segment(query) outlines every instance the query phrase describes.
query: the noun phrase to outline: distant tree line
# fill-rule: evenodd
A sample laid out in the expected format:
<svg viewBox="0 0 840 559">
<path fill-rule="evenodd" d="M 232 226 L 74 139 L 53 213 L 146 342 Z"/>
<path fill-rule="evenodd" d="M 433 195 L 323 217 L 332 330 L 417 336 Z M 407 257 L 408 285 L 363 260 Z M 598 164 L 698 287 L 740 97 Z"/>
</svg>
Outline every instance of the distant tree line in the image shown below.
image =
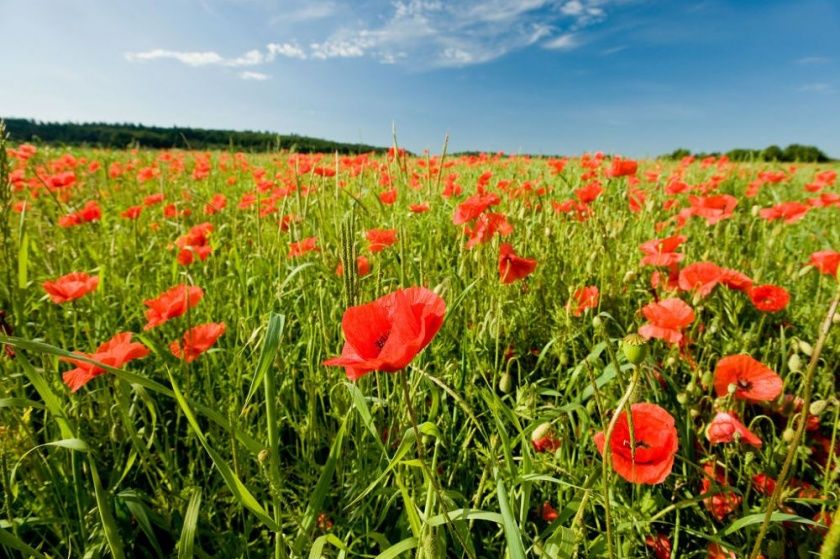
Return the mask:
<svg viewBox="0 0 840 559">
<path fill-rule="evenodd" d="M 344 143 L 292 134 L 284 135 L 268 132 L 217 130 L 173 126 L 169 128 L 132 124 L 43 122 L 29 119 L 7 118 L 5 122 L 10 139 L 14 142 L 34 142 L 53 145 L 84 146 L 116 148 L 139 147 L 167 149 L 174 148 L 207 150 L 212 149 L 231 149 L 249 151 L 262 151 L 291 150 L 303 153 L 318 152 L 350 154 L 370 152 L 382 153 L 388 149 L 364 144 Z"/>
<path fill-rule="evenodd" d="M 724 153 L 731 161 L 745 162 L 755 161 L 764 162 L 827 162 L 831 160 L 826 154 L 817 147 L 797 144 L 792 144 L 783 149 L 775 145 L 762 149 L 747 149 L 737 148 Z M 693 154 L 687 149 L 681 148 L 662 157 L 666 159 L 678 160 L 691 155 L 701 158 L 709 156 L 721 156 L 720 152 L 706 153 L 697 153 Z"/>
</svg>

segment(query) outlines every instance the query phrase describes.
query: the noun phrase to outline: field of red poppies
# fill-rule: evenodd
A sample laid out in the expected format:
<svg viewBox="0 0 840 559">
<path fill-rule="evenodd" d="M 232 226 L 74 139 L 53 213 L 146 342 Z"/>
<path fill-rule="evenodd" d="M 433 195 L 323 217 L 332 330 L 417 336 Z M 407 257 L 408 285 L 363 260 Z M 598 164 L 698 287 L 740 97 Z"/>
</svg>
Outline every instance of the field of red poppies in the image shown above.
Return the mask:
<svg viewBox="0 0 840 559">
<path fill-rule="evenodd" d="M 735 163 L 722 158 L 635 161 L 599 153 L 568 157 L 410 155 L 395 147 L 386 155 L 360 155 L 61 149 L 23 144 L 0 148 L 0 231 L 2 238 L 0 429 L 0 555 L 12 557 L 424 557 L 835 558 L 840 552 L 838 437 L 840 191 L 836 165 Z"/>
</svg>

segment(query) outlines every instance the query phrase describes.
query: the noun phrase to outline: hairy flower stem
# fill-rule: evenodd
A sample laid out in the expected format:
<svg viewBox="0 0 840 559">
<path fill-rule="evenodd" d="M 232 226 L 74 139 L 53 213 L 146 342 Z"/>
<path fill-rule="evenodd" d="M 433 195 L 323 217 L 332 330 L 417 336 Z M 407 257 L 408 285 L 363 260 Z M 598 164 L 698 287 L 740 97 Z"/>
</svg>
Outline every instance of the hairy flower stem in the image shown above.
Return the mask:
<svg viewBox="0 0 840 559">
<path fill-rule="evenodd" d="M 807 417 L 812 399 L 814 379 L 818 361 L 832 324 L 832 321 L 840 301 L 840 283 L 837 289 L 826 316 L 819 330 L 819 336 L 810 359 L 805 375 L 802 411 L 799 415 L 799 422 L 796 428 L 793 439 L 790 444 L 782 469 L 778 476 L 775 488 L 770 498 L 761 527 L 750 554 L 750 559 L 756 559 L 760 553 L 762 542 L 767 533 L 772 515 L 779 503 L 785 487 L 786 481 L 802 439 L 807 422 Z M 797 416 L 795 414 L 790 421 L 795 421 Z"/>
<path fill-rule="evenodd" d="M 631 380 L 624 394 L 618 404 L 615 410 L 605 433 L 602 466 L 603 491 L 605 515 L 606 533 L 608 548 L 608 555 L 611 559 L 615 558 L 612 529 L 610 502 L 610 486 L 611 438 L 616 424 L 624 408 L 633 395 L 639 378 L 639 368 L 634 366 Z M 632 426 L 632 422 L 628 424 L 632 440 L 634 435 Z M 631 452 L 635 453 L 635 446 L 634 441 L 631 441 Z"/>
</svg>

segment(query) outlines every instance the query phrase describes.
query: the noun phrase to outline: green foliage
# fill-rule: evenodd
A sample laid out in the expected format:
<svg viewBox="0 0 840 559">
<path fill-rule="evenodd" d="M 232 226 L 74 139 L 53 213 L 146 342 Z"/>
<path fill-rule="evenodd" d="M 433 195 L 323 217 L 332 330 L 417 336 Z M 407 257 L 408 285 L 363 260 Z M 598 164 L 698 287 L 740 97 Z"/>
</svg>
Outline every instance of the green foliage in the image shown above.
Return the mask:
<svg viewBox="0 0 840 559">
<path fill-rule="evenodd" d="M 259 152 L 264 151 L 291 150 L 303 153 L 319 152 L 360 153 L 374 152 L 383 153 L 386 148 L 360 144 L 337 142 L 293 134 L 283 135 L 267 132 L 217 130 L 173 126 L 169 128 L 149 126 L 139 124 L 73 123 L 44 122 L 26 119 L 8 118 L 5 121 L 11 141 L 74 146 L 84 145 L 115 148 L 140 147 L 165 149 L 174 148 L 210 150 L 215 149 L 233 149 Z"/>
<path fill-rule="evenodd" d="M 788 162 L 811 163 L 823 163 L 831 161 L 827 155 L 815 146 L 808 146 L 797 144 L 792 144 L 783 149 L 776 145 L 772 145 L 762 150 L 737 148 L 730 150 L 725 154 L 731 162 Z M 673 160 L 680 160 L 693 154 L 687 149 L 681 148 L 669 154 L 662 156 L 662 159 Z M 718 156 L 718 153 L 695 153 L 694 156 L 700 159 L 709 156 Z"/>
</svg>

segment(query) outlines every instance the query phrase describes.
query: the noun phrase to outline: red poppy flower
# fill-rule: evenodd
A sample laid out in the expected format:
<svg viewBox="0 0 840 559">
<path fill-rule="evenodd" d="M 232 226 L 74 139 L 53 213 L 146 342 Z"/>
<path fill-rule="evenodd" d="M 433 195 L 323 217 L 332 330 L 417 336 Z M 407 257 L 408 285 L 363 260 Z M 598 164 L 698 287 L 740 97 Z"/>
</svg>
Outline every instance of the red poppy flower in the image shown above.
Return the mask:
<svg viewBox="0 0 840 559">
<path fill-rule="evenodd" d="M 666 535 L 659 533 L 655 535 L 650 534 L 645 537 L 645 544 L 652 552 L 656 559 L 671 559 L 672 543 Z"/>
<path fill-rule="evenodd" d="M 572 314 L 577 317 L 590 308 L 597 308 L 599 301 L 599 289 L 595 286 L 586 286 L 576 290 L 571 298 L 575 303 L 574 309 L 571 307 L 571 303 L 566 307 L 571 309 Z"/>
<path fill-rule="evenodd" d="M 513 227 L 507 220 L 505 214 L 488 212 L 480 214 L 474 222 L 473 228 L 466 224 L 464 232 L 469 238 L 465 248 L 471 249 L 479 244 L 489 242 L 495 233 L 499 233 L 500 236 L 506 236 L 513 232 Z"/>
<path fill-rule="evenodd" d="M 740 440 L 758 448 L 762 447 L 762 441 L 754 434 L 739 420 L 734 412 L 718 412 L 707 428 L 706 433 L 706 437 L 712 444 L 727 443 L 736 441 L 736 433 Z"/>
<path fill-rule="evenodd" d="M 144 305 L 148 307 L 146 311 L 147 324 L 144 326 L 144 330 L 148 330 L 164 323 L 170 319 L 183 315 L 188 309 L 194 307 L 202 299 L 204 292 L 200 287 L 181 284 L 168 290 L 156 298 L 144 301 Z"/>
<path fill-rule="evenodd" d="M 721 268 L 721 275 L 719 279 L 720 283 L 731 289 L 748 293 L 752 286 L 752 280 L 747 276 L 739 271 L 727 268 Z"/>
<path fill-rule="evenodd" d="M 90 276 L 86 273 L 82 272 L 74 272 L 53 280 L 44 282 L 43 287 L 54 303 L 61 304 L 78 299 L 90 292 L 96 290 L 100 279 L 96 276 Z"/>
<path fill-rule="evenodd" d="M 584 204 L 588 204 L 594 201 L 602 194 L 604 190 L 598 181 L 595 181 L 583 187 L 576 189 L 574 193 L 577 199 Z"/>
<path fill-rule="evenodd" d="M 122 218 L 133 220 L 138 218 L 142 212 L 143 206 L 131 206 L 123 211 L 120 215 Z"/>
<path fill-rule="evenodd" d="M 114 368 L 119 368 L 128 362 L 148 355 L 149 351 L 143 344 L 131 341 L 132 333 L 124 332 L 116 335 L 108 341 L 99 346 L 93 354 L 77 352 L 79 354 Z M 62 356 L 61 361 L 75 364 L 76 368 L 62 374 L 63 381 L 73 393 L 77 391 L 95 377 L 104 374 L 106 371 L 100 367 L 80 360 Z"/>
<path fill-rule="evenodd" d="M 551 424 L 546 422 L 541 424 L 535 428 L 531 435 L 531 442 L 533 447 L 536 452 L 553 452 L 562 446 L 561 440 L 557 437 Z"/>
<path fill-rule="evenodd" d="M 430 207 L 429 203 L 424 202 L 419 204 L 410 204 L 409 208 L 412 213 L 418 213 L 416 214 L 423 213 L 429 211 Z"/>
<path fill-rule="evenodd" d="M 821 273 L 833 276 L 837 276 L 838 267 L 840 267 L 840 252 L 829 250 L 825 250 L 811 253 L 809 263 L 813 266 Z"/>
<path fill-rule="evenodd" d="M 742 501 L 742 497 L 732 491 L 722 491 L 722 492 L 711 494 L 703 500 L 704 506 L 712 515 L 716 520 L 721 521 L 738 507 Z M 701 483 L 701 494 L 709 494 L 713 486 L 713 482 L 718 485 L 728 487 L 728 482 L 725 472 L 722 468 L 718 468 L 714 462 L 710 462 L 704 465 L 704 476 Z"/>
<path fill-rule="evenodd" d="M 671 266 L 680 262 L 685 258 L 683 254 L 674 252 L 682 243 L 686 241 L 686 237 L 681 235 L 676 235 L 662 239 L 652 239 L 641 244 L 639 248 L 645 255 L 641 260 L 640 265 L 644 266 L 648 265 L 653 266 Z"/>
<path fill-rule="evenodd" d="M 297 242 L 290 243 L 289 247 L 289 258 L 299 257 L 300 256 L 310 252 L 315 252 L 320 250 L 317 246 L 317 237 L 309 237 Z"/>
<path fill-rule="evenodd" d="M 540 512 L 542 519 L 546 522 L 553 522 L 559 518 L 559 514 L 555 508 L 548 502 L 546 500 L 541 507 Z"/>
<path fill-rule="evenodd" d="M 753 286 L 748 293 L 751 300 L 756 309 L 763 312 L 777 312 L 785 309 L 790 301 L 789 293 L 783 288 L 776 285 L 763 285 Z"/>
<path fill-rule="evenodd" d="M 164 199 L 164 193 L 157 193 L 144 197 L 144 206 L 150 206 L 161 203 Z"/>
<path fill-rule="evenodd" d="M 773 478 L 764 473 L 760 473 L 752 476 L 753 485 L 756 490 L 763 495 L 768 496 L 774 492 L 776 487 L 777 481 Z"/>
<path fill-rule="evenodd" d="M 679 344 L 683 338 L 681 331 L 692 323 L 695 318 L 695 313 L 689 305 L 677 298 L 671 298 L 658 302 L 651 303 L 642 308 L 642 312 L 649 322 L 639 329 L 639 334 L 647 339 L 656 338 L 672 344 Z"/>
<path fill-rule="evenodd" d="M 453 216 L 453 224 L 458 225 L 464 224 L 477 218 L 482 213 L 491 206 L 496 205 L 500 203 L 500 198 L 494 194 L 485 194 L 477 193 L 458 205 Z"/>
<path fill-rule="evenodd" d="M 504 284 L 510 284 L 531 274 L 535 269 L 537 265 L 537 260 L 520 257 L 515 254 L 511 245 L 507 243 L 503 243 L 500 248 L 500 252 L 498 264 L 500 280 Z"/>
<path fill-rule="evenodd" d="M 722 397 L 727 396 L 730 385 L 735 385 L 734 397 L 738 399 L 759 402 L 774 400 L 781 392 L 783 388 L 783 381 L 773 370 L 748 355 L 740 354 L 725 357 L 719 360 L 716 366 L 714 377 L 714 385 L 717 396 Z"/>
<path fill-rule="evenodd" d="M 766 220 L 771 221 L 778 219 L 782 219 L 787 224 L 793 223 L 803 218 L 811 208 L 803 203 L 797 202 L 784 202 L 772 207 L 763 209 L 759 211 L 759 216 Z"/>
<path fill-rule="evenodd" d="M 396 229 L 370 229 L 365 235 L 368 242 L 368 248 L 371 253 L 377 253 L 394 244 L 397 240 L 397 233 Z"/>
<path fill-rule="evenodd" d="M 382 204 L 387 205 L 391 205 L 395 203 L 397 198 L 397 189 L 392 189 L 379 194 L 379 199 Z"/>
<path fill-rule="evenodd" d="M 716 264 L 709 262 L 697 262 L 687 266 L 680 271 L 679 278 L 679 287 L 684 291 L 691 291 L 695 292 L 702 297 L 709 295 L 714 288 L 720 281 L 722 274 L 722 270 Z"/>
<path fill-rule="evenodd" d="M 89 222 L 98 221 L 101 217 L 101 210 L 95 199 L 87 202 L 83 208 L 78 211 L 59 218 L 58 223 L 59 227 L 70 227 Z"/>
<path fill-rule="evenodd" d="M 215 344 L 218 339 L 225 331 L 225 323 L 207 323 L 190 328 L 183 336 L 183 343 L 179 343 L 178 339 L 170 344 L 170 350 L 175 357 L 182 359 L 188 363 L 193 361 Z"/>
<path fill-rule="evenodd" d="M 611 167 L 605 173 L 606 176 L 615 178 L 623 176 L 636 175 L 638 165 L 636 161 L 633 160 L 616 158 L 612 160 Z"/>
<path fill-rule="evenodd" d="M 367 257 L 363 256 L 357 256 L 356 263 L 357 272 L 360 277 L 367 275 L 370 271 L 370 263 Z M 340 277 L 344 275 L 344 269 L 343 264 L 339 262 L 336 269 L 336 275 Z"/>
<path fill-rule="evenodd" d="M 227 204 L 227 199 L 225 195 L 220 193 L 216 193 L 213 197 L 210 202 L 205 205 L 204 212 L 207 215 L 212 215 L 223 210 Z"/>
<path fill-rule="evenodd" d="M 708 225 L 714 225 L 720 221 L 731 217 L 737 204 L 737 200 L 734 196 L 728 195 L 716 195 L 703 197 L 689 196 L 690 210 L 690 214 L 704 218 Z"/>
<path fill-rule="evenodd" d="M 355 380 L 372 371 L 395 372 L 406 367 L 416 355 L 428 345 L 441 327 L 446 309 L 445 302 L 437 294 L 423 287 L 414 287 L 407 289 L 400 289 L 370 303 L 349 308 L 345 311 L 342 321 L 342 330 L 346 339 L 341 356 L 324 361 L 325 366 L 344 366 L 348 379 Z"/>
<path fill-rule="evenodd" d="M 609 443 L 612 467 L 622 478 L 633 483 L 656 484 L 663 482 L 671 472 L 678 447 L 678 439 L 674 418 L 665 410 L 657 405 L 649 403 L 638 403 L 631 406 L 631 410 L 635 448 L 631 450 L 631 437 L 626 413 L 621 413 L 616 423 Z M 595 434 L 594 440 L 598 451 L 603 457 L 605 444 L 605 435 L 603 431 Z"/>
</svg>

